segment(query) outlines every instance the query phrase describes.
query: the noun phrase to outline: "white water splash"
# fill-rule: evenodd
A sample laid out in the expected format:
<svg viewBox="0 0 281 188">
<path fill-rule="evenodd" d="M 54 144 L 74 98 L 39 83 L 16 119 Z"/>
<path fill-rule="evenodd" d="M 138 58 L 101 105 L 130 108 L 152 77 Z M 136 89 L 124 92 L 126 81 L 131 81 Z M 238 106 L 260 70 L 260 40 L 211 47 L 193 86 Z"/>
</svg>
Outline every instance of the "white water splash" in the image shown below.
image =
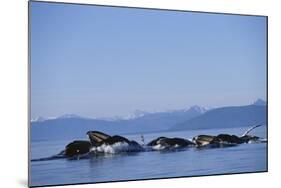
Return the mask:
<svg viewBox="0 0 281 188">
<path fill-rule="evenodd" d="M 150 147 L 154 150 L 160 150 L 171 149 L 175 149 L 180 147 L 180 145 L 176 144 L 172 146 L 158 144 L 157 145 Z"/>
<path fill-rule="evenodd" d="M 111 145 L 106 144 L 102 144 L 101 146 L 91 148 L 90 152 L 100 153 L 104 153 L 113 154 L 117 153 L 124 152 L 136 151 L 138 149 L 134 146 L 132 146 L 125 142 L 119 142 L 115 143 Z"/>
</svg>

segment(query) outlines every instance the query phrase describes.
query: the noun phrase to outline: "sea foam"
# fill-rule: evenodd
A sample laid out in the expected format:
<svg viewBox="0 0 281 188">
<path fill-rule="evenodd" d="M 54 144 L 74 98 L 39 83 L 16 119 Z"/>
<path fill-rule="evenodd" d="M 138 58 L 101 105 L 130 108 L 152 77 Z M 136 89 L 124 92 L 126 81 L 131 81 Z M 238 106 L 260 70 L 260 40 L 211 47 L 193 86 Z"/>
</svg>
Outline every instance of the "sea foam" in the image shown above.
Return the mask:
<svg viewBox="0 0 281 188">
<path fill-rule="evenodd" d="M 104 153 L 113 154 L 117 153 L 124 152 L 136 151 L 136 147 L 132 146 L 125 142 L 118 142 L 116 143 L 115 143 L 111 145 L 106 144 L 102 144 L 101 146 L 91 148 L 91 152 L 100 153 Z"/>
</svg>

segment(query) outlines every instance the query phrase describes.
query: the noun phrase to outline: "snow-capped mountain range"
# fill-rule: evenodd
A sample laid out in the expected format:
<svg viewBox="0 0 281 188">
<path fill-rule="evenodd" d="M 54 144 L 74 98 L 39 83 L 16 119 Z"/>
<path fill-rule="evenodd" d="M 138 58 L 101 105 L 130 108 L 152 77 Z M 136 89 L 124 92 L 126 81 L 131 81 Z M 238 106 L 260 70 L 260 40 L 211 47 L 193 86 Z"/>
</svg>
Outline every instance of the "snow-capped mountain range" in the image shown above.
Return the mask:
<svg viewBox="0 0 281 188">
<path fill-rule="evenodd" d="M 98 118 L 92 117 L 84 117 L 79 115 L 73 114 L 66 114 L 56 117 L 48 117 L 46 118 L 41 116 L 31 119 L 31 122 L 42 122 L 47 120 L 62 119 L 74 118 L 85 119 L 92 119 L 101 120 L 112 121 L 127 120 L 131 120 L 143 117 L 149 115 L 163 113 L 171 114 L 176 113 L 192 111 L 195 111 L 201 114 L 213 109 L 214 108 L 208 107 L 204 107 L 196 105 L 183 109 L 178 110 L 174 110 L 160 111 L 149 112 L 141 110 L 136 110 L 131 114 L 127 116 L 123 116 L 103 117 Z M 266 105 L 266 103 L 265 101 L 261 99 L 258 99 L 251 104 L 253 105 Z"/>
<path fill-rule="evenodd" d="M 149 112 L 141 110 L 136 110 L 131 114 L 127 116 L 123 116 L 103 117 L 98 118 L 92 117 L 84 117 L 79 115 L 73 114 L 64 114 L 60 116 L 56 117 L 41 117 L 41 116 L 31 119 L 31 121 L 32 123 L 37 122 L 42 122 L 47 120 L 64 119 L 70 119 L 74 118 L 83 119 L 92 119 L 101 120 L 112 121 L 127 120 L 131 120 L 143 117 L 144 116 L 160 113 L 165 113 L 170 114 L 182 112 L 195 111 L 201 114 L 202 114 L 211 109 L 213 108 L 209 108 L 203 107 L 196 105 L 195 105 L 188 108 L 179 110 L 175 110 L 159 111 Z"/>
<path fill-rule="evenodd" d="M 249 105 L 239 106 L 231 106 L 208 109 L 200 106 L 193 106 L 186 109 L 176 110 L 172 110 L 161 112 L 147 112 L 138 110 L 130 116 L 124 117 L 102 118 L 89 118 L 83 117 L 73 114 L 67 114 L 58 117 L 44 118 L 39 117 L 31 121 L 31 140 L 54 139 L 52 140 L 71 138 L 71 139 L 78 138 L 84 138 L 87 131 L 92 130 L 96 130 L 108 133 L 109 134 L 124 134 L 152 132 L 167 131 L 192 130 L 197 129 L 225 128 L 244 127 L 259 123 L 266 123 L 267 110 L 266 101 L 258 100 Z"/>
<path fill-rule="evenodd" d="M 74 118 L 84 118 L 78 115 L 72 114 L 65 114 L 57 117 L 48 117 L 46 118 L 41 116 L 31 119 L 31 122 L 43 122 L 47 120 L 61 119 Z"/>
</svg>

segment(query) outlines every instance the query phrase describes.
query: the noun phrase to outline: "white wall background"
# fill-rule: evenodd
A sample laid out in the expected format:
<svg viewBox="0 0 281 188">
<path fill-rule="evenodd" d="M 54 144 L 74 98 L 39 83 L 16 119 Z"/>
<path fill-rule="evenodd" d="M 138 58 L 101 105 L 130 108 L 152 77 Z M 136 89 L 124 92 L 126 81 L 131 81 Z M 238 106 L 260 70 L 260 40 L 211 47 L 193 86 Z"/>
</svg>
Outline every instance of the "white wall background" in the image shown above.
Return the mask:
<svg viewBox="0 0 281 188">
<path fill-rule="evenodd" d="M 262 188 L 270 186 L 271 184 L 280 185 L 280 157 L 281 143 L 280 139 L 281 129 L 280 113 L 281 99 L 281 71 L 280 67 L 281 43 L 280 37 L 281 33 L 281 15 L 279 1 L 269 0 L 165 0 L 139 0 L 137 1 L 127 0 L 64 0 L 69 2 L 90 3 L 110 5 L 120 5 L 140 7 L 175 9 L 204 11 L 237 13 L 248 14 L 260 14 L 269 16 L 269 173 L 233 175 L 175 179 L 113 183 L 74 186 L 71 187 L 87 187 L 108 188 L 114 186 L 117 188 L 132 187 L 141 188 L 150 186 L 163 188 L 178 187 L 226 187 L 230 188 L 235 187 L 249 187 Z M 27 99 L 27 23 L 27 0 L 10 0 L 8 1 L 1 1 L 0 10 L 0 99 L 0 123 L 1 133 L 0 151 L 1 155 L 0 164 L 1 174 L 0 187 L 27 187 L 27 108 L 28 104 Z"/>
</svg>

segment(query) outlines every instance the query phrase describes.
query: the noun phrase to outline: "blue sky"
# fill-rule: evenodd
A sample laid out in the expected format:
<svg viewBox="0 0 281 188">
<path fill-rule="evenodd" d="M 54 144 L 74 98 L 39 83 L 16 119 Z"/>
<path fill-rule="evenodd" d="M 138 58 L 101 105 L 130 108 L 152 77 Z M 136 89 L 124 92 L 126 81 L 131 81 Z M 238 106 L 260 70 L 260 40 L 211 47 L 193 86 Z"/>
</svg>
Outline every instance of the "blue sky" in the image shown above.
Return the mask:
<svg viewBox="0 0 281 188">
<path fill-rule="evenodd" d="M 199 105 L 212 107 L 249 104 L 258 98 L 266 99 L 266 18 L 262 17 L 167 11 L 105 7 L 32 2 L 31 7 L 31 114 L 32 118 L 39 116 L 48 117 L 71 113 L 91 117 L 125 116 L 137 109 L 149 111 L 154 111 L 185 108 L 192 105 Z"/>
</svg>

